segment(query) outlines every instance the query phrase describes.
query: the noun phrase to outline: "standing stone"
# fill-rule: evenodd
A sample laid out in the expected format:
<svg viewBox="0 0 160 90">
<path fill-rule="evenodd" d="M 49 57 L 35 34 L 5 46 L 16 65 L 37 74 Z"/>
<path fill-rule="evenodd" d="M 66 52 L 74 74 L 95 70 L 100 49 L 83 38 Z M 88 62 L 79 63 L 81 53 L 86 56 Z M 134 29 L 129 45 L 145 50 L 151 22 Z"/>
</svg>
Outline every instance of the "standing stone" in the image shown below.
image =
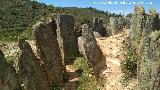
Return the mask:
<svg viewBox="0 0 160 90">
<path fill-rule="evenodd" d="M 122 31 L 124 26 L 124 18 L 122 17 L 110 17 L 110 26 L 112 31 L 112 35 L 116 34 Z"/>
<path fill-rule="evenodd" d="M 60 48 L 64 62 L 65 65 L 70 64 L 70 62 L 74 60 L 75 58 L 75 54 L 77 49 L 76 46 L 77 42 L 76 44 L 76 39 L 77 39 L 79 38 L 75 38 L 74 31 L 75 20 L 74 20 L 73 16 L 67 15 L 59 15 L 59 17 L 57 19 L 57 37 Z"/>
<path fill-rule="evenodd" d="M 34 54 L 28 42 L 21 40 L 19 42 L 19 46 L 21 50 L 21 54 L 19 60 L 19 69 L 18 74 L 19 72 L 20 77 L 19 77 L 21 81 L 21 85 L 24 90 L 49 90 L 49 84 L 46 76 L 41 66 L 40 65 L 39 60 Z"/>
<path fill-rule="evenodd" d="M 84 45 L 84 41 L 82 37 L 78 37 L 78 44 L 80 55 L 81 53 L 86 60 L 87 60 L 87 57 L 85 53 Z"/>
<path fill-rule="evenodd" d="M 118 18 L 116 17 L 110 17 L 110 26 L 112 31 L 112 35 L 119 33 L 118 32 Z"/>
<path fill-rule="evenodd" d="M 118 20 L 118 29 L 117 27 L 118 31 L 122 31 L 124 26 L 124 18 L 123 17 L 119 17 Z"/>
<path fill-rule="evenodd" d="M 125 18 L 125 25 L 126 29 L 130 29 L 131 23 L 131 19 L 132 18 L 129 17 Z"/>
<path fill-rule="evenodd" d="M 18 85 L 18 81 L 15 69 L 10 65 L 8 64 L 6 60 L 2 51 L 0 49 L 0 90 L 18 90 L 19 89 Z"/>
<path fill-rule="evenodd" d="M 84 24 L 82 27 L 82 38 L 83 38 L 82 42 L 80 40 L 79 43 L 81 43 L 80 45 L 84 44 L 83 45 L 82 47 L 81 45 L 82 49 L 83 50 L 81 50 L 84 56 L 88 62 L 91 68 L 93 68 L 93 72 L 97 79 L 98 77 L 99 79 L 101 72 L 101 70 L 106 67 L 106 61 L 104 56 L 101 50 L 100 49 L 100 48 L 97 44 L 97 42 L 93 34 L 93 32 L 89 27 L 88 25 Z"/>
<path fill-rule="evenodd" d="M 96 38 L 101 38 L 102 37 L 98 32 L 94 31 L 93 33 Z"/>
<path fill-rule="evenodd" d="M 94 17 L 93 20 L 93 26 L 96 25 L 98 25 L 99 21 L 99 18 L 98 17 Z"/>
<path fill-rule="evenodd" d="M 107 36 L 107 33 L 105 27 L 104 28 L 102 19 L 96 18 L 98 17 L 94 17 L 93 20 L 93 25 L 92 29 L 94 32 L 95 37 L 102 37 Z"/>
<path fill-rule="evenodd" d="M 63 82 L 63 78 L 64 68 L 61 55 L 57 39 L 56 32 L 56 25 L 54 20 L 51 21 L 41 22 L 34 25 L 33 30 L 33 34 L 35 42 L 38 52 L 39 58 L 40 56 L 40 61 L 44 64 L 42 64 L 44 71 L 45 69 L 46 75 L 50 85 L 55 84 L 61 84 Z"/>
</svg>

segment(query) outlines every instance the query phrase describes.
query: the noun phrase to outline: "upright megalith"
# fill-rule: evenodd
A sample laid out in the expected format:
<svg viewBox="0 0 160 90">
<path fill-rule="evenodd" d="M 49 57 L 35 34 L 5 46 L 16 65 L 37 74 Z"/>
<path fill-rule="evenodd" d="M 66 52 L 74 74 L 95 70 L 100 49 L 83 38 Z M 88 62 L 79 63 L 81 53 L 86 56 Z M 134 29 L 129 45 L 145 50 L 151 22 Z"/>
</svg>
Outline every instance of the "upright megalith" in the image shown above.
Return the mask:
<svg viewBox="0 0 160 90">
<path fill-rule="evenodd" d="M 118 28 L 117 26 L 118 31 L 122 31 L 124 27 L 124 18 L 122 17 L 118 17 Z"/>
<path fill-rule="evenodd" d="M 110 25 L 112 33 L 112 35 L 116 34 L 122 31 L 124 26 L 124 19 L 121 17 L 110 17 Z"/>
<path fill-rule="evenodd" d="M 81 53 L 86 60 L 87 60 L 87 58 L 84 47 L 84 41 L 82 37 L 78 37 L 78 44 L 80 55 Z"/>
<path fill-rule="evenodd" d="M 20 57 L 19 58 L 19 62 L 18 64 L 19 68 L 18 72 L 21 86 L 22 86 L 22 89 L 27 90 L 49 90 L 49 84 L 46 76 L 44 72 L 42 67 L 41 67 L 39 59 L 35 56 L 28 42 L 27 42 L 23 40 L 19 40 L 19 47 L 21 51 Z"/>
<path fill-rule="evenodd" d="M 118 18 L 116 17 L 110 17 L 110 24 L 112 35 L 116 34 L 118 31 Z"/>
<path fill-rule="evenodd" d="M 126 29 L 130 29 L 131 23 L 131 17 L 125 17 L 124 20 L 124 25 Z"/>
<path fill-rule="evenodd" d="M 93 20 L 92 25 L 92 29 L 94 32 L 95 37 L 102 37 L 107 36 L 107 32 L 103 24 L 103 23 L 102 19 L 100 19 L 96 17 L 94 17 Z"/>
<path fill-rule="evenodd" d="M 70 64 L 71 61 L 75 59 L 75 54 L 77 49 L 76 46 L 77 46 L 76 39 L 77 39 L 79 38 L 75 38 L 74 28 L 75 22 L 74 17 L 70 15 L 59 15 L 57 18 L 57 37 L 59 44 L 62 55 L 64 62 L 65 65 Z"/>
<path fill-rule="evenodd" d="M 97 77 L 95 78 L 99 78 L 101 73 L 101 70 L 106 67 L 106 61 L 104 56 L 101 50 L 100 49 L 100 48 L 97 44 L 97 42 L 93 33 L 92 29 L 86 24 L 85 23 L 82 27 L 82 38 L 79 38 L 80 42 L 79 40 L 79 45 L 82 53 L 85 58 L 88 62 L 93 71 L 93 74 Z"/>
<path fill-rule="evenodd" d="M 58 84 L 63 82 L 63 74 L 65 69 L 64 68 L 61 54 L 57 39 L 56 32 L 56 25 L 54 20 L 50 20 L 45 22 L 40 22 L 34 25 L 33 28 L 33 33 L 34 39 L 37 49 L 40 60 L 42 63 L 43 68 L 46 74 L 46 76 L 48 80 L 50 85 L 54 84 L 54 83 Z"/>
<path fill-rule="evenodd" d="M 0 90 L 16 90 L 20 89 L 18 84 L 18 80 L 15 69 L 10 65 L 8 64 L 5 57 L 4 56 L 3 52 L 0 50 Z"/>
</svg>

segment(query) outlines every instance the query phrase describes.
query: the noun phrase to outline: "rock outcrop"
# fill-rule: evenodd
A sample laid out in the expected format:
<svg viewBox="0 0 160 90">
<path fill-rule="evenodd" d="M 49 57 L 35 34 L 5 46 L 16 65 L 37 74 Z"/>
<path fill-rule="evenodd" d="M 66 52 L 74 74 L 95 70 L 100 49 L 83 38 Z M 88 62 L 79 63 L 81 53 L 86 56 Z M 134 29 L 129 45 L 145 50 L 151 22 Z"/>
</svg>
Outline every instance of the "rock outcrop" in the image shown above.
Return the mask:
<svg viewBox="0 0 160 90">
<path fill-rule="evenodd" d="M 124 26 L 124 22 L 122 17 L 110 17 L 110 26 L 112 31 L 112 35 L 114 35 L 122 31 Z"/>
<path fill-rule="evenodd" d="M 25 40 L 20 40 L 19 43 L 19 47 L 21 50 L 21 54 L 19 60 L 18 67 L 19 65 L 19 71 L 18 71 L 20 82 L 21 85 L 24 90 L 50 90 L 49 88 L 49 84 L 45 73 L 44 73 L 43 69 L 40 65 L 39 59 L 35 56 L 28 42 L 24 41 Z"/>
<path fill-rule="evenodd" d="M 7 63 L 6 58 L 5 58 L 3 53 L 0 49 L 0 90 L 16 90 L 20 89 L 18 85 L 18 80 L 15 69 L 13 67 Z"/>
<path fill-rule="evenodd" d="M 100 19 L 96 17 L 94 17 L 93 20 L 92 25 L 93 23 L 92 29 L 95 33 L 94 32 L 95 37 L 103 37 L 107 36 L 107 32 L 104 26 L 103 27 L 103 23 L 102 19 Z"/>
<path fill-rule="evenodd" d="M 106 67 L 106 61 L 104 56 L 101 50 L 100 49 L 100 48 L 97 44 L 97 42 L 94 35 L 92 30 L 91 29 L 87 24 L 84 24 L 82 27 L 82 36 L 83 37 L 79 38 L 79 47 L 80 51 L 84 57 L 88 62 L 93 71 L 93 72 L 97 79 L 98 78 L 99 78 L 101 73 L 101 69 L 105 67 Z"/>
<path fill-rule="evenodd" d="M 78 43 L 79 51 L 83 56 L 87 61 L 87 57 L 85 53 L 84 45 L 84 41 L 82 37 L 78 37 Z"/>
<path fill-rule="evenodd" d="M 60 48 L 64 62 L 65 65 L 70 64 L 70 62 L 71 62 L 75 59 L 75 55 L 77 48 L 76 49 L 77 44 L 76 42 L 78 38 L 75 38 L 74 28 L 75 22 L 74 17 L 70 15 L 59 15 L 59 17 L 57 17 L 57 37 Z"/>
<path fill-rule="evenodd" d="M 49 85 L 51 85 L 55 83 L 61 84 L 63 81 L 63 74 L 65 70 L 64 68 L 61 54 L 57 39 L 56 32 L 56 25 L 54 20 L 52 20 L 45 22 L 41 22 L 34 25 L 33 30 L 34 41 L 35 41 L 38 53 L 40 60 L 43 64 L 42 65 L 44 70 L 46 74 L 46 76 L 49 82 Z"/>
</svg>

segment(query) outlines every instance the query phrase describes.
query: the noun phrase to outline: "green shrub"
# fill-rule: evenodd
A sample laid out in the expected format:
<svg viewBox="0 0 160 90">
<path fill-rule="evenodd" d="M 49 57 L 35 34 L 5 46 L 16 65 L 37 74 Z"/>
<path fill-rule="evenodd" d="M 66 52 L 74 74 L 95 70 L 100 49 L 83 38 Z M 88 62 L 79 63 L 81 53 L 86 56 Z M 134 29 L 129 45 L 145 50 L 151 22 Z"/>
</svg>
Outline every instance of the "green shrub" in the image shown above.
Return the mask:
<svg viewBox="0 0 160 90">
<path fill-rule="evenodd" d="M 31 27 L 38 21 L 39 21 L 43 18 L 52 17 L 55 19 L 59 13 L 69 14 L 74 16 L 76 23 L 76 25 L 86 23 L 88 23 L 91 18 L 96 17 L 103 18 L 105 24 L 106 23 L 107 25 L 108 21 L 108 16 L 115 16 L 115 14 L 109 13 L 105 13 L 107 12 L 97 10 L 93 8 L 85 8 L 67 7 L 64 8 L 60 7 L 55 7 L 51 5 L 45 5 L 44 3 L 40 3 L 34 0 L 16 0 L 16 2 L 12 0 L 0 0 L 0 39 L 2 41 L 17 41 L 18 36 L 19 36 L 28 40 L 28 39 L 32 39 L 32 35 L 30 32 Z M 2 30 L 6 32 L 4 33 L 1 32 Z M 10 8 L 11 7 L 13 8 Z"/>
<path fill-rule="evenodd" d="M 77 70 L 82 70 L 82 74 L 79 78 L 80 82 L 77 88 L 77 90 L 101 90 L 101 88 L 102 88 L 104 84 L 104 80 L 97 81 L 96 79 L 92 74 L 91 69 L 90 69 L 88 64 L 86 60 L 85 59 L 80 57 L 81 58 L 77 58 L 74 65 L 72 66 Z"/>
<path fill-rule="evenodd" d="M 122 85 L 127 86 L 130 79 L 131 80 L 132 78 L 136 78 L 137 74 L 137 59 L 136 55 L 134 51 L 135 51 L 134 47 L 132 47 L 131 42 L 130 40 L 129 42 L 129 36 L 125 41 L 124 39 L 123 45 L 123 49 L 125 57 L 126 60 L 121 63 L 121 70 L 123 74 L 122 79 L 121 81 Z"/>
<path fill-rule="evenodd" d="M 150 8 L 149 13 L 153 16 L 157 15 L 156 14 L 156 12 L 155 8 L 151 7 L 153 8 Z"/>
<path fill-rule="evenodd" d="M 51 87 L 50 90 L 62 90 L 62 85 L 58 83 L 54 82 Z"/>
</svg>

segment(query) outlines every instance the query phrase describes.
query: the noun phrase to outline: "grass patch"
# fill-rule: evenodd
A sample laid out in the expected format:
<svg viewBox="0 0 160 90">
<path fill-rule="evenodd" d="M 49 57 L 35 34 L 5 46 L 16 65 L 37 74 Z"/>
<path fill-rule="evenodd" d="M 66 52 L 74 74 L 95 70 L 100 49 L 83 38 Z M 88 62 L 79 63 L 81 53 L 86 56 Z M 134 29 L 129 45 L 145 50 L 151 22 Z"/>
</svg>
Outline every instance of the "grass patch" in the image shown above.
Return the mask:
<svg viewBox="0 0 160 90">
<path fill-rule="evenodd" d="M 51 87 L 50 90 L 62 90 L 62 85 L 58 83 L 54 82 Z"/>
<path fill-rule="evenodd" d="M 79 78 L 80 82 L 77 88 L 77 90 L 101 90 L 102 86 L 103 88 L 104 81 L 103 80 L 99 81 L 98 82 L 94 76 L 93 76 L 90 68 L 87 62 L 84 58 L 80 57 L 76 59 L 74 64 L 73 67 L 77 70 L 82 71 L 82 74 Z"/>
</svg>

